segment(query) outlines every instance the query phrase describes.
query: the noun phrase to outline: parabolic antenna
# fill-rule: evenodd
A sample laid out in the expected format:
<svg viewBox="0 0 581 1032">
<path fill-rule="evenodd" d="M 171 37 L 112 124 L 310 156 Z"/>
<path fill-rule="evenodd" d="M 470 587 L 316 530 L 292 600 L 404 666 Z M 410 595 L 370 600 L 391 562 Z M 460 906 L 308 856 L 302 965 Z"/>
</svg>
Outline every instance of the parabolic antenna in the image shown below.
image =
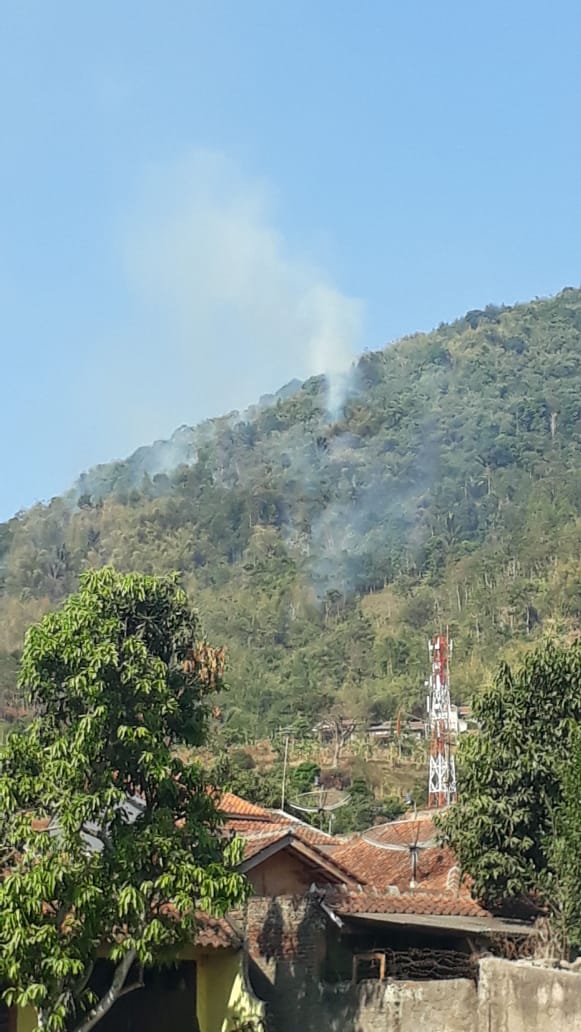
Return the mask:
<svg viewBox="0 0 581 1032">
<path fill-rule="evenodd" d="M 327 789 L 317 788 L 310 791 L 297 795 L 293 800 L 289 800 L 289 805 L 296 811 L 318 815 L 320 826 L 328 815 L 329 821 L 329 832 L 332 826 L 334 812 L 350 801 L 350 793 L 332 788 Z"/>
<path fill-rule="evenodd" d="M 415 887 L 416 883 L 418 857 L 421 850 L 435 847 L 437 843 L 436 833 L 431 816 L 416 816 L 378 825 L 363 832 L 361 836 L 363 840 L 377 848 L 389 851 L 407 852 L 410 857 L 411 878 L 410 887 Z"/>
</svg>

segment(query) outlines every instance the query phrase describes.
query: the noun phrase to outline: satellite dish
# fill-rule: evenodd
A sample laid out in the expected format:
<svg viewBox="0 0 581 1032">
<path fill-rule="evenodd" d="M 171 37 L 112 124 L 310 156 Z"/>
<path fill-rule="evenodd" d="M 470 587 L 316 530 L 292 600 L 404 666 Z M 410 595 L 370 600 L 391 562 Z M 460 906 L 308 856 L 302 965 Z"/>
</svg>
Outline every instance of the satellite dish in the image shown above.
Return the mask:
<svg viewBox="0 0 581 1032">
<path fill-rule="evenodd" d="M 327 789 L 319 787 L 310 791 L 300 794 L 293 800 L 289 800 L 289 805 L 296 811 L 319 815 L 319 825 L 321 829 L 327 814 L 329 819 L 329 835 L 331 831 L 335 811 L 350 801 L 350 793 L 332 788 Z"/>
<path fill-rule="evenodd" d="M 362 833 L 362 839 L 377 848 L 397 852 L 408 852 L 410 857 L 411 876 L 410 881 L 410 888 L 415 888 L 416 882 L 418 857 L 421 850 L 431 848 L 437 845 L 437 838 L 431 819 L 423 818 L 413 817 L 391 822 L 373 827 Z"/>
</svg>

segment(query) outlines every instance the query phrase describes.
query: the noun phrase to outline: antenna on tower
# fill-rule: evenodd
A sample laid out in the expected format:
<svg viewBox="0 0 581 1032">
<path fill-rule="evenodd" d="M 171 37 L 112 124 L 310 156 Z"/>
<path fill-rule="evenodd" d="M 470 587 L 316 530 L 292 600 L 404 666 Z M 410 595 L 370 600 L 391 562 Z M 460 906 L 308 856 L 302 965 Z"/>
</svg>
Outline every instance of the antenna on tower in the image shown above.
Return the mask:
<svg viewBox="0 0 581 1032">
<path fill-rule="evenodd" d="M 447 634 L 437 634 L 428 644 L 432 666 L 427 703 L 429 727 L 431 731 L 429 766 L 428 800 L 430 808 L 444 807 L 455 801 L 457 796 L 455 761 L 452 749 L 451 732 L 452 726 L 450 693 L 449 662 L 452 650 L 452 643 Z"/>
</svg>

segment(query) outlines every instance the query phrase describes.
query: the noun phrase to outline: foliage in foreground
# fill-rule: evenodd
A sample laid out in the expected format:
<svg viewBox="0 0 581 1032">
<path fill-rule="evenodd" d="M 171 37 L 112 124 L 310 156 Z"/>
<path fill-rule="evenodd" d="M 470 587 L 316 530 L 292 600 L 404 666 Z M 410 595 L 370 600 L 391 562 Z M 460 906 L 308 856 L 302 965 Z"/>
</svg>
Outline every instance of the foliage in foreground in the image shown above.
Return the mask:
<svg viewBox="0 0 581 1032">
<path fill-rule="evenodd" d="M 520 669 L 514 671 L 503 665 L 494 684 L 475 702 L 475 713 L 481 724 L 480 735 L 463 736 L 458 751 L 460 793 L 458 803 L 444 814 L 439 823 L 444 838 L 455 850 L 462 868 L 473 878 L 474 894 L 493 907 L 525 902 L 549 906 L 559 919 L 581 913 L 580 867 L 581 828 L 577 814 L 581 785 L 581 756 L 579 752 L 579 724 L 581 720 L 581 642 L 563 648 L 550 643 L 529 655 Z M 568 928 L 569 939 L 579 941 L 579 917 L 576 930 Z"/>
<path fill-rule="evenodd" d="M 562 803 L 558 809 L 552 853 L 554 868 L 553 906 L 554 922 L 564 938 L 577 953 L 581 953 L 581 809 L 580 805 L 581 793 L 581 728 L 576 727 L 573 732 L 569 759 L 564 770 Z"/>
<path fill-rule="evenodd" d="M 222 685 L 223 654 L 202 642 L 198 617 L 174 579 L 118 574 L 109 568 L 83 575 L 80 592 L 26 634 L 20 679 L 39 715 L 26 730 L 9 738 L 0 761 L 0 838 L 5 876 L 0 885 L 0 974 L 7 1002 L 36 1007 L 40 1028 L 58 1032 L 73 1025 L 80 1032 L 93 1028 L 121 993 L 140 984 L 140 969 L 167 957 L 195 936 L 197 908 L 219 914 L 244 899 L 245 883 L 236 872 L 237 848 L 221 836 L 216 799 L 200 765 L 182 763 L 175 754 L 175 745 L 200 746 L 205 738 L 209 695 Z M 112 983 L 104 996 L 97 1000 L 90 986 L 99 949 L 115 963 Z"/>
</svg>

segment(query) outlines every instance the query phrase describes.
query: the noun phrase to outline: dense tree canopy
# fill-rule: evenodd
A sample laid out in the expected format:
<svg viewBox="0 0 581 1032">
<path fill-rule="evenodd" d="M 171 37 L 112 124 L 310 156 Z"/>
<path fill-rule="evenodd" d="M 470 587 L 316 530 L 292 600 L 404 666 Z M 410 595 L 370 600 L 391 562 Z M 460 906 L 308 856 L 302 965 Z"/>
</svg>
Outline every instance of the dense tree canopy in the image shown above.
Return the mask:
<svg viewBox="0 0 581 1032">
<path fill-rule="evenodd" d="M 559 888 L 557 874 L 564 866 L 554 860 L 560 822 L 571 846 L 579 839 L 579 822 L 569 821 L 572 806 L 578 808 L 579 772 L 578 728 L 581 717 L 581 642 L 563 648 L 548 644 L 529 654 L 521 668 L 514 671 L 504 664 L 494 684 L 476 700 L 475 708 L 481 727 L 479 735 L 462 737 L 458 751 L 459 800 L 440 820 L 444 839 L 453 846 L 462 867 L 473 879 L 475 894 L 493 906 L 527 900 L 539 904 L 548 902 L 560 909 L 565 898 Z M 563 813 L 564 797 L 569 806 Z M 576 765 L 570 768 L 572 754 Z"/>
<path fill-rule="evenodd" d="M 4 877 L 0 882 L 0 977 L 7 1001 L 36 1007 L 41 1028 L 57 1032 L 74 1023 L 79 1032 L 93 1028 L 121 992 L 139 982 L 139 970 L 169 956 L 195 935 L 197 909 L 221 913 L 244 898 L 245 882 L 236 872 L 237 847 L 221 834 L 215 793 L 199 764 L 184 764 L 175 752 L 178 745 L 198 746 L 204 741 L 210 697 L 222 684 L 223 654 L 204 643 L 197 614 L 174 579 L 120 574 L 108 568 L 82 575 L 80 591 L 28 632 L 22 653 L 21 680 L 37 715 L 25 730 L 10 736 L 0 758 L 0 839 Z M 114 963 L 110 988 L 99 998 L 94 995 L 93 971 L 99 949 Z"/>
<path fill-rule="evenodd" d="M 74 590 L 82 570 L 112 562 L 120 569 L 160 573 L 179 569 L 189 594 L 203 607 L 210 635 L 229 644 L 231 691 L 224 703 L 224 732 L 232 742 L 272 730 L 299 717 L 312 722 L 339 703 L 345 715 L 373 719 L 392 717 L 403 700 L 406 710 L 421 707 L 427 660 L 425 642 L 436 627 L 448 624 L 455 642 L 452 692 L 462 702 L 486 681 L 502 655 L 511 662 L 544 632 L 566 637 L 581 619 L 581 480 L 579 469 L 581 434 L 581 291 L 568 289 L 555 298 L 509 308 L 487 307 L 453 323 L 361 357 L 354 368 L 339 415 L 328 416 L 323 378 L 296 384 L 246 414 L 234 413 L 193 428 L 181 427 L 170 440 L 140 449 L 129 460 L 92 469 L 69 495 L 38 506 L 0 526 L 0 686 L 7 716 L 18 712 L 13 670 L 25 627 Z"/>
<path fill-rule="evenodd" d="M 581 727 L 573 731 L 569 758 L 564 768 L 562 801 L 558 809 L 551 852 L 551 858 L 554 869 L 551 897 L 553 912 L 563 940 L 579 954 L 581 949 Z"/>
</svg>

